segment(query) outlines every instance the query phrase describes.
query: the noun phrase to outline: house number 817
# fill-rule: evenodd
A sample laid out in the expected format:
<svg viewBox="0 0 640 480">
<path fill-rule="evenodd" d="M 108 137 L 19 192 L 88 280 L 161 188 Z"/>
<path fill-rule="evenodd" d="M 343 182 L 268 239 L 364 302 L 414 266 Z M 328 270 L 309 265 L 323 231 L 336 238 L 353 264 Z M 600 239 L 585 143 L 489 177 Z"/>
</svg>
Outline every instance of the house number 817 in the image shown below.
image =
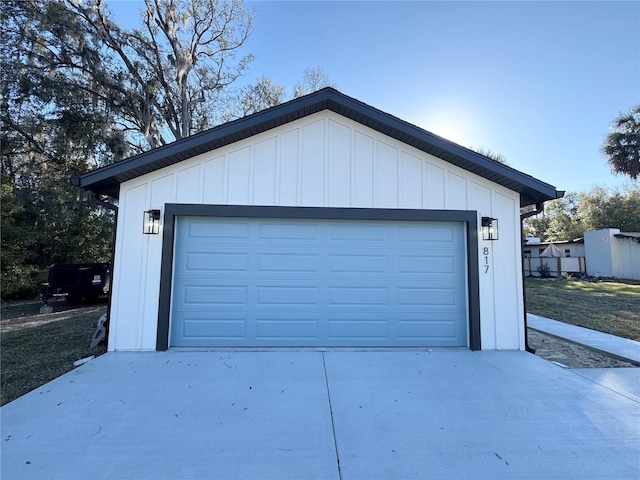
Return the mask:
<svg viewBox="0 0 640 480">
<path fill-rule="evenodd" d="M 489 262 L 489 251 L 488 247 L 484 247 L 483 249 L 483 253 L 485 261 L 485 264 L 483 265 L 485 270 L 484 273 L 487 274 L 489 270 L 490 267 Z"/>
</svg>

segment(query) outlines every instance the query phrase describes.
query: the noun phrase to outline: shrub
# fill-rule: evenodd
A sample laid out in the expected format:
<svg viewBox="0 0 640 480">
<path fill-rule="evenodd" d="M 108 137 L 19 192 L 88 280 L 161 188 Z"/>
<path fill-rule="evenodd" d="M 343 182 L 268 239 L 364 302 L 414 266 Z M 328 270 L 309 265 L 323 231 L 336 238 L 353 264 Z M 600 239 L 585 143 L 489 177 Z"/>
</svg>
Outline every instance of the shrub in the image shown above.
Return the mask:
<svg viewBox="0 0 640 480">
<path fill-rule="evenodd" d="M 548 264 L 546 262 L 537 267 L 538 272 L 542 278 L 550 278 L 551 274 L 550 276 L 551 269 Z"/>
</svg>

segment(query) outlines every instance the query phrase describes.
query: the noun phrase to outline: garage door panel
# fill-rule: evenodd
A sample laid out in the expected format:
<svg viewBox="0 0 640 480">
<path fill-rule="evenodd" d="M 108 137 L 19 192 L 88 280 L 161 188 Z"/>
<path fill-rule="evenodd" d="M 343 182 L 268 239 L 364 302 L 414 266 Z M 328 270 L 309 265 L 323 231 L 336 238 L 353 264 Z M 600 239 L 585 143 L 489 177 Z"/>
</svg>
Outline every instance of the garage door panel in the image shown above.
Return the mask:
<svg viewBox="0 0 640 480">
<path fill-rule="evenodd" d="M 347 244 L 355 242 L 360 246 L 363 240 L 370 242 L 387 242 L 389 239 L 389 229 L 387 225 L 376 223 L 368 223 L 364 222 L 350 223 L 343 222 L 328 225 L 328 236 L 329 240 Z"/>
<path fill-rule="evenodd" d="M 258 239 L 263 241 L 276 240 L 283 240 L 287 241 L 291 240 L 316 241 L 320 239 L 320 225 L 316 223 L 306 222 L 304 223 L 300 222 L 294 223 L 290 221 L 264 221 L 257 226 L 258 234 Z"/>
<path fill-rule="evenodd" d="M 229 250 L 203 251 L 201 246 L 199 249 L 193 247 L 189 247 L 188 249 L 179 253 L 175 258 L 174 272 L 176 277 L 195 276 L 202 276 L 209 277 L 214 276 L 219 272 L 237 272 L 245 275 L 249 271 L 251 258 L 249 254 Z"/>
<path fill-rule="evenodd" d="M 328 333 L 327 338 L 331 340 L 348 340 L 354 343 L 360 344 L 365 340 L 387 341 L 390 336 L 389 320 L 385 319 L 374 320 L 370 319 L 361 319 L 350 317 L 344 317 L 340 318 L 333 318 L 328 320 Z"/>
<path fill-rule="evenodd" d="M 236 315 L 223 312 L 216 312 L 213 316 L 205 313 L 187 315 L 180 328 L 172 328 L 172 344 L 177 336 L 180 340 L 181 346 L 201 346 L 207 341 L 209 345 L 222 346 L 311 346 L 318 345 L 319 340 L 327 335 L 322 334 L 321 319 L 302 315 L 266 316 L 260 316 L 241 314 Z"/>
<path fill-rule="evenodd" d="M 175 328 L 172 334 L 184 339 L 185 346 L 199 346 L 202 339 L 214 339 L 220 341 L 227 340 L 231 340 L 235 343 L 242 341 L 247 337 L 247 319 L 243 316 L 239 316 L 235 318 L 231 317 L 220 316 L 214 319 L 205 315 L 200 317 L 191 315 L 186 315 L 180 328 Z"/>
<path fill-rule="evenodd" d="M 184 265 L 181 271 L 205 270 L 212 273 L 219 271 L 234 271 L 247 272 L 249 265 L 249 255 L 244 253 L 219 252 L 213 253 L 187 252 L 184 256 Z"/>
<path fill-rule="evenodd" d="M 214 305 L 218 306 L 231 305 L 235 305 L 246 306 L 248 301 L 248 288 L 245 286 L 237 286 L 191 285 L 184 288 L 183 295 L 183 300 L 184 304 L 189 306 L 204 305 Z"/>
<path fill-rule="evenodd" d="M 433 346 L 434 338 L 440 346 L 460 346 L 459 337 L 455 319 L 431 321 L 399 318 L 359 318 L 353 315 L 345 314 L 320 318 L 306 318 L 293 314 L 270 318 L 264 316 L 234 316 L 222 312 L 212 316 L 204 315 L 200 319 L 198 315 L 187 315 L 179 331 L 172 331 L 172 335 L 182 336 L 182 346 L 202 346 L 202 342 L 209 341 L 218 346 L 311 346 L 327 345 L 338 346 L 390 346 L 390 339 L 394 345 L 416 345 L 415 341 L 423 341 Z"/>
<path fill-rule="evenodd" d="M 416 222 L 368 222 L 270 219 L 225 219 L 219 224 L 216 218 L 182 217 L 177 220 L 170 341 L 172 346 L 380 346 L 406 345 L 427 346 L 463 346 L 467 344 L 466 275 L 464 229 L 462 224 Z"/>
<path fill-rule="evenodd" d="M 256 289 L 258 306 L 269 305 L 276 305 L 280 307 L 284 306 L 307 305 L 317 305 L 319 297 L 318 287 L 313 286 L 305 287 L 286 285 L 280 286 L 260 286 Z"/>
<path fill-rule="evenodd" d="M 443 274 L 445 273 L 456 274 L 456 256 L 452 255 L 447 255 L 439 256 L 433 255 L 429 256 L 421 255 L 403 255 L 397 257 L 397 272 L 400 274 L 411 274 L 415 273 L 423 275 L 429 273 Z"/>
<path fill-rule="evenodd" d="M 328 306 L 334 305 L 364 307 L 377 307 L 389 304 L 389 289 L 385 287 L 353 287 L 345 285 L 341 285 L 328 288 Z"/>
<path fill-rule="evenodd" d="M 431 322 L 407 320 L 398 320 L 398 340 L 406 342 L 414 341 L 415 339 L 430 340 L 437 339 L 439 346 L 452 347 L 459 346 L 459 335 L 454 322 L 438 321 Z"/>
<path fill-rule="evenodd" d="M 256 318 L 257 330 L 256 339 L 269 340 L 284 339 L 288 340 L 302 339 L 314 342 L 318 340 L 319 336 L 318 319 L 309 320 L 301 319 L 281 320 L 283 319 Z"/>
<path fill-rule="evenodd" d="M 363 273 L 373 274 L 371 273 L 385 274 L 389 274 L 389 259 L 388 255 L 368 255 L 356 252 L 351 253 L 329 254 L 328 271 L 331 273 L 346 272 L 354 274 Z"/>
<path fill-rule="evenodd" d="M 398 288 L 398 306 L 429 306 L 433 305 L 452 306 L 456 305 L 456 288 L 426 288 L 413 287 L 409 288 Z"/>
<path fill-rule="evenodd" d="M 258 272 L 269 272 L 296 273 L 301 272 L 314 274 L 320 272 L 321 259 L 319 255 L 310 254 L 276 253 L 257 253 L 258 263 Z"/>
<path fill-rule="evenodd" d="M 190 221 L 187 228 L 182 229 L 181 234 L 177 239 L 180 240 L 187 240 L 191 243 L 203 243 L 208 244 L 212 240 L 218 239 L 228 241 L 230 238 L 238 241 L 248 241 L 251 227 L 251 223 L 247 221 L 240 221 L 234 220 L 230 221 L 220 220 L 218 222 L 212 223 L 204 219 L 195 219 Z"/>
<path fill-rule="evenodd" d="M 460 241 L 456 235 L 456 231 L 453 226 L 440 224 L 441 225 L 433 225 L 432 228 L 425 229 L 422 225 L 399 225 L 397 232 L 398 241 L 403 244 L 421 243 L 419 244 L 430 243 L 455 244 Z"/>
</svg>

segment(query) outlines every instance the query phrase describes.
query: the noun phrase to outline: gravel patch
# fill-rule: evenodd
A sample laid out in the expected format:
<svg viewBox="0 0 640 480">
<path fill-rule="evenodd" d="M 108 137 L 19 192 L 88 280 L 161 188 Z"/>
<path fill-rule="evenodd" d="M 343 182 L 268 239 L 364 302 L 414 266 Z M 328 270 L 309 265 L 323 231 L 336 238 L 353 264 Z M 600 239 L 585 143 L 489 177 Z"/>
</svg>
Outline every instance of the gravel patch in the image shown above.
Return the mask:
<svg viewBox="0 0 640 480">
<path fill-rule="evenodd" d="M 618 359 L 577 344 L 528 328 L 529 345 L 536 350 L 535 354 L 540 357 L 548 361 L 555 362 L 572 369 L 581 368 L 626 368 L 639 367 L 636 364 L 624 361 Z"/>
</svg>

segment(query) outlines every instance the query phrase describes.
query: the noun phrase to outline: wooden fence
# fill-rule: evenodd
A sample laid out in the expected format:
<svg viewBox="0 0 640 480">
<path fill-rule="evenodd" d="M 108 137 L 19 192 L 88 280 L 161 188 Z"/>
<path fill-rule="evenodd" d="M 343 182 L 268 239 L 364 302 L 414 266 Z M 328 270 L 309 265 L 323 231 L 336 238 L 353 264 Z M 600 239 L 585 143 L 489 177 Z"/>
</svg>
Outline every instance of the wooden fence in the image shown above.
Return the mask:
<svg viewBox="0 0 640 480">
<path fill-rule="evenodd" d="M 537 268 L 547 263 L 550 270 L 550 276 L 555 277 L 559 277 L 566 274 L 573 274 L 575 275 L 586 274 L 586 264 L 585 257 L 524 257 L 524 272 L 525 276 L 533 275 L 534 276 L 541 276 Z"/>
</svg>

